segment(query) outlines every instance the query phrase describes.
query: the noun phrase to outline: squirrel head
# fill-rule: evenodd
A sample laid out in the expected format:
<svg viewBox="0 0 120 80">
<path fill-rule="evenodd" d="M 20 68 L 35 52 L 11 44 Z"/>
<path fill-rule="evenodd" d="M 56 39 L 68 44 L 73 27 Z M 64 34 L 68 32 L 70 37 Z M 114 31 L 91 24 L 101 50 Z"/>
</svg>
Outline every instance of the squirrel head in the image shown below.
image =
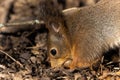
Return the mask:
<svg viewBox="0 0 120 80">
<path fill-rule="evenodd" d="M 71 47 L 70 43 L 69 39 L 70 40 L 69 38 L 68 31 L 66 31 L 66 27 L 65 26 L 62 22 L 56 23 L 52 22 L 50 26 L 51 26 L 51 30 L 49 31 L 48 40 L 48 52 L 51 64 L 52 67 L 60 67 L 66 60 L 66 59 L 70 58 L 71 54 L 70 56 L 70 51 Z"/>
<path fill-rule="evenodd" d="M 69 42 L 70 38 L 69 33 L 67 28 L 66 25 L 63 15 L 62 10 L 59 9 L 58 5 L 55 5 L 53 1 L 52 3 L 52 0 L 42 0 L 40 4 L 40 8 L 39 9 L 40 13 L 38 19 L 39 17 L 39 19 L 44 21 L 47 29 L 48 29 L 48 54 L 50 61 L 52 67 L 60 67 L 66 60 L 66 59 L 70 57 L 70 40 Z"/>
</svg>

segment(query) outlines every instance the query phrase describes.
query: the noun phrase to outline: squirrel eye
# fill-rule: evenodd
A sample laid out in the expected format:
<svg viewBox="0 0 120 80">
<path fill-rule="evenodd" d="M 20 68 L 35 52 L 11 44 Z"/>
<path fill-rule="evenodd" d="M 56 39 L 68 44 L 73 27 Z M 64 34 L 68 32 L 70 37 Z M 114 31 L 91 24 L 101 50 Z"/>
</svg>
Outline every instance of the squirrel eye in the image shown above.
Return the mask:
<svg viewBox="0 0 120 80">
<path fill-rule="evenodd" d="M 57 54 L 57 50 L 53 48 L 53 49 L 50 50 L 50 54 L 53 56 L 56 56 Z"/>
</svg>

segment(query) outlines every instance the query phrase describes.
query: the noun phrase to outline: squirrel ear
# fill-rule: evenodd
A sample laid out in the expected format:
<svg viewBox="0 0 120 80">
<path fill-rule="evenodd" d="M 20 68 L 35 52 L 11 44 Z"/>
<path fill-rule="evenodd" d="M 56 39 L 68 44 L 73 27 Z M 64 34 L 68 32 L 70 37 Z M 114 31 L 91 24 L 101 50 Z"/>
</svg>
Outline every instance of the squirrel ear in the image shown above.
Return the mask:
<svg viewBox="0 0 120 80">
<path fill-rule="evenodd" d="M 51 25 L 52 29 L 56 32 L 59 32 L 60 28 L 60 27 L 59 23 L 51 23 Z"/>
</svg>

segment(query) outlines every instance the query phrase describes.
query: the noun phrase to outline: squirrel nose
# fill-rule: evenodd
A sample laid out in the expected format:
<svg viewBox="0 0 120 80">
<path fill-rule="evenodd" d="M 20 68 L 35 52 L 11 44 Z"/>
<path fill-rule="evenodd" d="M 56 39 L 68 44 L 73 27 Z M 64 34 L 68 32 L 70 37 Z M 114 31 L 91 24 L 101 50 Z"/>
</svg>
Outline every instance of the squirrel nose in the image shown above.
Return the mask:
<svg viewBox="0 0 120 80">
<path fill-rule="evenodd" d="M 63 67 L 66 68 L 70 68 L 71 62 L 72 64 L 72 59 L 68 58 L 70 59 L 68 59 L 63 63 Z"/>
</svg>

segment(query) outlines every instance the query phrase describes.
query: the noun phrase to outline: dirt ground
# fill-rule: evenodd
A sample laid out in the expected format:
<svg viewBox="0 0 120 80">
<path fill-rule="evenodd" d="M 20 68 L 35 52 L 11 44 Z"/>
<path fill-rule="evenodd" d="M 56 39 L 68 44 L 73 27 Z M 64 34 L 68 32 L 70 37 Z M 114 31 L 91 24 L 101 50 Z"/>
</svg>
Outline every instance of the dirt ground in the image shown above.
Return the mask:
<svg viewBox="0 0 120 80">
<path fill-rule="evenodd" d="M 94 67 L 82 69 L 78 68 L 74 70 L 65 69 L 61 68 L 52 68 L 50 67 L 50 63 L 48 59 L 47 52 L 47 30 L 44 28 L 39 28 L 41 29 L 34 30 L 30 30 L 20 31 L 13 33 L 8 34 L 4 33 L 1 33 L 0 36 L 0 80 L 120 80 L 120 65 L 118 61 L 117 63 L 117 59 L 119 59 L 118 55 L 119 51 L 119 48 L 112 49 L 107 52 L 106 52 L 101 61 L 98 62 L 98 64 L 93 66 Z M 39 15 L 39 10 L 38 12 L 39 4 L 40 0 L 0 0 L 0 23 L 16 22 L 27 21 L 34 19 L 36 19 Z M 82 2 L 85 0 L 53 0 L 58 6 L 59 4 L 59 8 L 63 10 L 64 9 L 77 6 L 78 7 L 82 7 L 87 6 L 87 4 L 87 2 Z M 95 3 L 90 3 L 88 5 L 92 5 Z M 96 2 L 100 0 L 96 0 Z"/>
</svg>

